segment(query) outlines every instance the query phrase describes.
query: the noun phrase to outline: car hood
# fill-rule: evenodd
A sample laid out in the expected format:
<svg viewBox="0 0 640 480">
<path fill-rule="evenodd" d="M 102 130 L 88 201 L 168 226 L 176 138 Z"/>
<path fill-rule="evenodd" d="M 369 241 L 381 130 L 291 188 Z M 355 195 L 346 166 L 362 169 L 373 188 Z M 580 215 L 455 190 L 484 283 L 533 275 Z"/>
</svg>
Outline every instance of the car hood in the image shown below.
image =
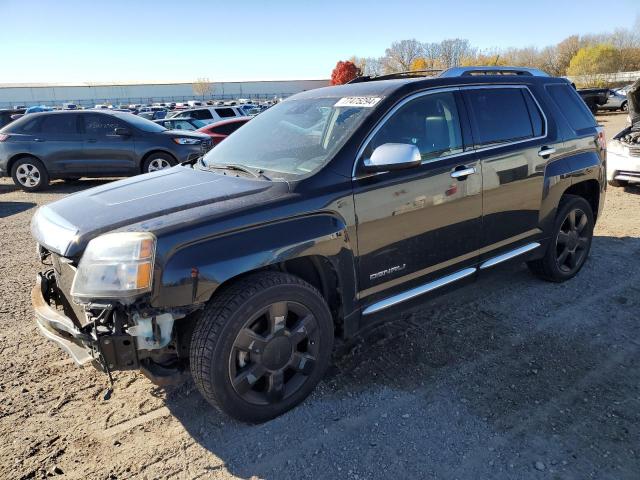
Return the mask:
<svg viewBox="0 0 640 480">
<path fill-rule="evenodd" d="M 42 207 L 34 215 L 31 226 L 32 234 L 39 244 L 61 255 L 72 257 L 82 252 L 90 240 L 103 233 L 116 230 L 153 219 L 164 221 L 147 222 L 167 229 L 172 224 L 180 224 L 187 219 L 193 220 L 193 215 L 188 215 L 189 211 L 206 206 L 212 207 L 210 213 L 219 215 L 254 201 L 270 191 L 275 197 L 289 191 L 286 183 L 220 174 L 184 166 L 177 167 L 110 183 L 75 194 Z M 153 231 L 153 227 L 147 227 L 147 231 Z"/>
<path fill-rule="evenodd" d="M 629 115 L 631 122 L 631 124 L 634 130 L 640 129 L 640 78 L 633 83 L 633 84 L 627 92 L 627 96 L 629 109 Z"/>
</svg>

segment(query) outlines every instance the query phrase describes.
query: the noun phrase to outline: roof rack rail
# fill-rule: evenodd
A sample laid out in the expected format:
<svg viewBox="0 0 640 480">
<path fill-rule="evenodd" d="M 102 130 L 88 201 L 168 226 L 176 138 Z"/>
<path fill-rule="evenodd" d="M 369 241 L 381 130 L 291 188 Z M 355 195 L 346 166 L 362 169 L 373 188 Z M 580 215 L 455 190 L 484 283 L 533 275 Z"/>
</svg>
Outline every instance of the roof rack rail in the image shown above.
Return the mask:
<svg viewBox="0 0 640 480">
<path fill-rule="evenodd" d="M 363 76 L 357 77 L 349 82 L 349 84 L 380 80 L 397 79 L 415 77 L 425 77 L 430 76 L 444 78 L 459 77 L 481 75 L 506 75 L 525 76 L 548 77 L 550 76 L 543 71 L 538 69 L 525 67 L 499 66 L 467 66 L 465 67 L 453 67 L 445 70 L 435 69 L 394 72 L 393 73 L 376 76 Z"/>
<path fill-rule="evenodd" d="M 363 76 L 357 77 L 349 82 L 349 84 L 362 82 L 384 80 L 406 78 L 410 77 L 414 77 L 437 76 L 443 72 L 442 69 L 427 69 L 423 70 L 418 70 L 395 72 L 388 74 L 381 75 L 377 76 Z"/>
<path fill-rule="evenodd" d="M 445 78 L 478 75 L 508 75 L 527 76 L 548 77 L 549 75 L 543 71 L 538 69 L 525 67 L 499 66 L 469 66 L 465 67 L 453 67 L 446 70 L 438 76 Z"/>
</svg>

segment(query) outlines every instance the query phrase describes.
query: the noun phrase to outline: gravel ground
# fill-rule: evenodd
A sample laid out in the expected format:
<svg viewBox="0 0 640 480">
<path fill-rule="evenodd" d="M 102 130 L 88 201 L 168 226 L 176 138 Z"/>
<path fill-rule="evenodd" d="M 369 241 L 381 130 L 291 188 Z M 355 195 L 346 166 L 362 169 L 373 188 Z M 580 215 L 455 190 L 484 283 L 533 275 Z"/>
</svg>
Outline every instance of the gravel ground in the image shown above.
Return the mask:
<svg viewBox="0 0 640 480">
<path fill-rule="evenodd" d="M 102 398 L 107 379 L 92 369 L 77 369 L 58 348 L 41 338 L 34 325 L 29 293 L 39 266 L 27 226 L 36 207 L 100 182 L 85 180 L 74 186 L 57 183 L 44 193 L 30 195 L 17 190 L 6 178 L 0 181 L 0 292 L 0 478 L 233 478 L 392 478 L 637 479 L 640 474 L 640 221 L 640 189 L 609 188 L 604 213 L 597 227 L 590 260 L 578 277 L 560 286 L 535 280 L 523 265 L 510 265 L 495 269 L 483 281 L 425 303 L 366 336 L 350 352 L 336 359 L 323 383 L 303 405 L 274 421 L 255 427 L 236 423 L 210 409 L 190 381 L 178 388 L 160 389 L 137 373 L 116 374 L 116 392 L 108 402 Z M 624 115 L 601 115 L 609 137 L 624 125 Z"/>
</svg>

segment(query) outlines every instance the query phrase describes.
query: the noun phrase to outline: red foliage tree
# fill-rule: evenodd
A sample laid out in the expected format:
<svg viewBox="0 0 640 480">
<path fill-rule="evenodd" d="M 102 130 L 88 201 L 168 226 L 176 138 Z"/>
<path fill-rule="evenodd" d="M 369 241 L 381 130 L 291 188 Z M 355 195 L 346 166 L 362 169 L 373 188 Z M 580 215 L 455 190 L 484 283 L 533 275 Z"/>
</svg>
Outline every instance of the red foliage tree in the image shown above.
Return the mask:
<svg viewBox="0 0 640 480">
<path fill-rule="evenodd" d="M 333 70 L 331 76 L 331 85 L 339 85 L 344 84 L 348 82 L 361 75 L 360 69 L 351 61 L 338 61 L 335 68 Z"/>
</svg>

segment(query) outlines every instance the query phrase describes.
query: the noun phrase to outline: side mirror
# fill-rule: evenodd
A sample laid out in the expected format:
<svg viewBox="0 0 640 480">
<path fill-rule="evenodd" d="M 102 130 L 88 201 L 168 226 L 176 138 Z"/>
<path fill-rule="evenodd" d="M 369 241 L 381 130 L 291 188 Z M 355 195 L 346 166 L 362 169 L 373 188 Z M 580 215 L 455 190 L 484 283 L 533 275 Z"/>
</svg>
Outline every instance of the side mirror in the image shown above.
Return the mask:
<svg viewBox="0 0 640 480">
<path fill-rule="evenodd" d="M 125 128 L 119 127 L 118 127 L 114 129 L 114 135 L 121 136 L 129 136 L 131 135 L 131 131 Z"/>
<path fill-rule="evenodd" d="M 364 164 L 365 170 L 371 172 L 377 172 L 401 170 L 415 167 L 420 165 L 422 161 L 421 155 L 417 146 L 411 144 L 395 143 L 386 143 L 376 148 L 369 159 L 365 159 Z"/>
</svg>

